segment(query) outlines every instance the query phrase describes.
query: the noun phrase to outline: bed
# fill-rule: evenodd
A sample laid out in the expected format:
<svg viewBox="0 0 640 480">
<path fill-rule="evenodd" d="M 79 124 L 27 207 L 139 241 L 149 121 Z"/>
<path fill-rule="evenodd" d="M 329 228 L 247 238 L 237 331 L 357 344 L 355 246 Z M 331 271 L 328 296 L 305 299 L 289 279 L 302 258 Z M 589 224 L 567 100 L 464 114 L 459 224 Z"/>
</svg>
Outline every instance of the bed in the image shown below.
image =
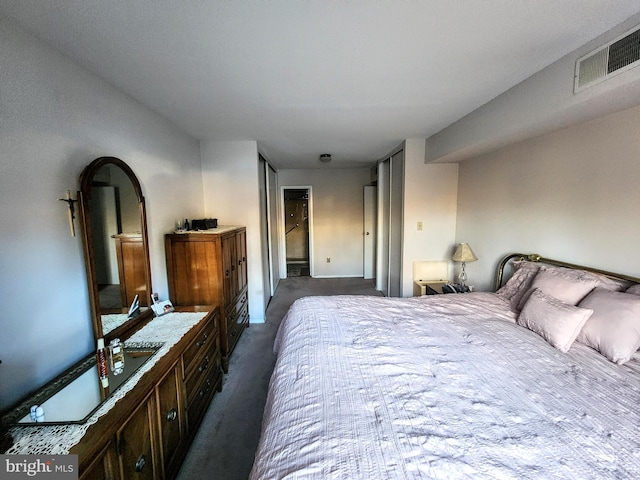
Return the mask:
<svg viewBox="0 0 640 480">
<path fill-rule="evenodd" d="M 250 479 L 367 479 L 450 478 L 495 479 L 557 478 L 568 479 L 640 478 L 640 358 L 636 352 L 640 345 L 640 279 L 587 268 L 530 255 L 512 254 L 501 260 L 496 277 L 497 291 L 404 298 L 350 296 L 306 297 L 294 303 L 280 325 L 274 347 L 278 357 L 270 384 L 261 435 Z M 514 271 L 503 286 L 503 277 Z"/>
</svg>

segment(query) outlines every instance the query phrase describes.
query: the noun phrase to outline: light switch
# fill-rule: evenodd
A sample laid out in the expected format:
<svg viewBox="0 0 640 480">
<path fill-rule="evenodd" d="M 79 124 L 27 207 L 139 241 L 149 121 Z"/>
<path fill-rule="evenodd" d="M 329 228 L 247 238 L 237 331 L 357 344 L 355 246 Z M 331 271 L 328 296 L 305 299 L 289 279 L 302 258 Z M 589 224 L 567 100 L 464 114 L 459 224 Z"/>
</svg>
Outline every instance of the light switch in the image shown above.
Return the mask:
<svg viewBox="0 0 640 480">
<path fill-rule="evenodd" d="M 418 231 L 422 231 L 423 229 L 423 223 L 422 221 L 418 221 L 417 224 L 417 229 Z"/>
</svg>

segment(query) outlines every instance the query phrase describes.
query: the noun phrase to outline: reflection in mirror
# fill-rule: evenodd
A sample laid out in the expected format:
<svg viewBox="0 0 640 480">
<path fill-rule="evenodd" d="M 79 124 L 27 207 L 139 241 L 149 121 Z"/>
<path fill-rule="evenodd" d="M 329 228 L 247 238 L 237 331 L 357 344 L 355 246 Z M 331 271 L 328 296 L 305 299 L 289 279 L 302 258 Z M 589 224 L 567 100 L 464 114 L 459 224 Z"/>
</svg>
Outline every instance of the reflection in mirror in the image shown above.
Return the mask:
<svg viewBox="0 0 640 480">
<path fill-rule="evenodd" d="M 90 164 L 82 173 L 80 199 L 83 224 L 87 270 L 94 322 L 95 337 L 114 338 L 118 336 L 125 338 L 128 332 L 134 331 L 137 323 L 151 316 L 148 308 L 151 290 L 150 274 L 144 200 L 139 183 L 134 173 L 123 161 L 113 157 L 101 157 Z M 135 300 L 139 301 L 140 311 L 130 312 L 130 307 Z"/>
<path fill-rule="evenodd" d="M 5 414 L 1 422 L 6 425 L 12 425 L 16 424 L 25 425 L 34 424 L 38 425 L 53 424 L 82 423 L 101 406 L 102 401 L 112 395 L 148 360 L 157 352 L 159 346 L 151 348 L 124 348 L 125 359 L 123 372 L 115 376 L 113 371 L 109 371 L 109 385 L 107 389 L 102 388 L 96 365 L 96 356 L 92 354 L 48 384 L 36 392 L 15 408 Z M 33 416 L 30 410 L 34 407 L 39 407 L 38 414 Z"/>
</svg>

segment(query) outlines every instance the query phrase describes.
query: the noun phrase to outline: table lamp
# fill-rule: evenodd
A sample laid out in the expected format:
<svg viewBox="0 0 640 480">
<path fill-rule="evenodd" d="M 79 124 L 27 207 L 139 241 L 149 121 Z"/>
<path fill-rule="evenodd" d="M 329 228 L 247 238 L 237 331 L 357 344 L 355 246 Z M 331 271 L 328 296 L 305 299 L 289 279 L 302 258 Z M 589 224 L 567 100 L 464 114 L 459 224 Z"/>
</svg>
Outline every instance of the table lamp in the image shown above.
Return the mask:
<svg viewBox="0 0 640 480">
<path fill-rule="evenodd" d="M 472 262 L 478 260 L 477 256 L 474 253 L 470 247 L 467 243 L 459 243 L 453 256 L 452 257 L 453 261 L 462 263 L 461 267 L 461 271 L 459 275 L 459 282 L 462 287 L 465 287 L 465 285 L 467 278 L 465 267 L 466 262 Z"/>
</svg>

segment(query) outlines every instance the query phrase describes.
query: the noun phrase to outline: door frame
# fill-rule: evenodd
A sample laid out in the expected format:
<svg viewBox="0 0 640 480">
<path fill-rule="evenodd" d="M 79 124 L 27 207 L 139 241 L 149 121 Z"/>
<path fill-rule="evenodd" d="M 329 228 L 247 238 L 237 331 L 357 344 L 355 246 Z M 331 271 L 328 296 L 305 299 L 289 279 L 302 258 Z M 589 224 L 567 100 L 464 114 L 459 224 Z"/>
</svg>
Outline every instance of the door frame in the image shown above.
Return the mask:
<svg viewBox="0 0 640 480">
<path fill-rule="evenodd" d="M 278 219 L 280 236 L 279 247 L 280 256 L 279 275 L 280 279 L 287 279 L 286 250 L 285 208 L 284 192 L 288 189 L 307 190 L 308 194 L 308 206 L 309 246 L 309 260 L 310 276 L 314 278 L 315 270 L 314 266 L 313 231 L 313 203 L 312 186 L 308 185 L 288 185 L 280 187 L 280 194 L 279 198 L 280 202 Z"/>
</svg>

